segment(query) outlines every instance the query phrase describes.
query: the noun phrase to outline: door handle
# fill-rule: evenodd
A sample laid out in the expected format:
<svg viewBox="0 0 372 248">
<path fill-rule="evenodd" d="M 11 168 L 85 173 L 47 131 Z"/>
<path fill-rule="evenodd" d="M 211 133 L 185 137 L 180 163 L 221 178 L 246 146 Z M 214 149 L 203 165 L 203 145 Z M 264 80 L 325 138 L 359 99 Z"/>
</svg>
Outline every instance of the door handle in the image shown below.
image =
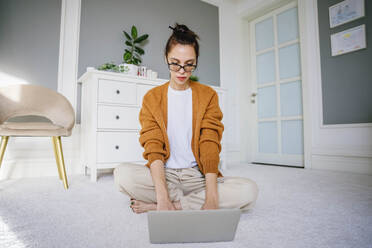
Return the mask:
<svg viewBox="0 0 372 248">
<path fill-rule="evenodd" d="M 257 95 L 257 93 L 253 92 L 251 95 L 251 103 L 255 103 L 255 98 Z"/>
</svg>

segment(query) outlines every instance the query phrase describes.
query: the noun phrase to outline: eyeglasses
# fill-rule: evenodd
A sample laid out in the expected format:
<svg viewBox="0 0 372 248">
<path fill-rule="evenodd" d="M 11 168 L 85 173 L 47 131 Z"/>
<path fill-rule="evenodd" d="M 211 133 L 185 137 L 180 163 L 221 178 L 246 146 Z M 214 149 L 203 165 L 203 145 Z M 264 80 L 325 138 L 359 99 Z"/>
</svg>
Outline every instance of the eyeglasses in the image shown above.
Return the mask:
<svg viewBox="0 0 372 248">
<path fill-rule="evenodd" d="M 196 64 L 187 64 L 183 66 L 179 65 L 181 64 L 173 63 L 166 63 L 168 64 L 168 68 L 172 71 L 178 72 L 181 68 L 183 68 L 185 72 L 191 72 L 195 70 L 197 66 Z"/>
</svg>

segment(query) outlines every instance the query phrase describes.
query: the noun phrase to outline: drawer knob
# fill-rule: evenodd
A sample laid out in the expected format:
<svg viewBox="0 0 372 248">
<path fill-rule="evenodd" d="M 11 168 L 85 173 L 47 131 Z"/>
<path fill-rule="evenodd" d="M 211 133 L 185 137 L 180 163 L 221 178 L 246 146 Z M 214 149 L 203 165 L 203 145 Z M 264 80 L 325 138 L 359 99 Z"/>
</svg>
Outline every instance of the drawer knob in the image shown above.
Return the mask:
<svg viewBox="0 0 372 248">
<path fill-rule="evenodd" d="M 117 114 L 116 117 L 117 120 L 120 118 Z"/>
<path fill-rule="evenodd" d="M 116 144 L 115 149 L 119 149 L 119 146 L 117 145 Z"/>
<path fill-rule="evenodd" d="M 120 94 L 120 90 L 117 90 L 116 93 L 119 94 Z"/>
</svg>

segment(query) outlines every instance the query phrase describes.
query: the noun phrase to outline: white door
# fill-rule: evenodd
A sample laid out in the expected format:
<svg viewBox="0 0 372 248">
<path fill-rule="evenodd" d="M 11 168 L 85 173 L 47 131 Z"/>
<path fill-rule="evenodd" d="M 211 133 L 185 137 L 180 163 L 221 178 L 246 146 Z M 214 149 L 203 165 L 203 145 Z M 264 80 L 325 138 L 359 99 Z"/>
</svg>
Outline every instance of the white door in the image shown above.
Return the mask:
<svg viewBox="0 0 372 248">
<path fill-rule="evenodd" d="M 251 48 L 252 64 L 253 93 L 251 97 L 251 103 L 254 104 L 254 143 L 253 162 L 303 167 L 304 166 L 303 159 L 303 117 L 302 96 L 300 46 L 297 3 L 293 2 L 269 13 L 251 22 L 250 25 L 252 44 Z"/>
</svg>

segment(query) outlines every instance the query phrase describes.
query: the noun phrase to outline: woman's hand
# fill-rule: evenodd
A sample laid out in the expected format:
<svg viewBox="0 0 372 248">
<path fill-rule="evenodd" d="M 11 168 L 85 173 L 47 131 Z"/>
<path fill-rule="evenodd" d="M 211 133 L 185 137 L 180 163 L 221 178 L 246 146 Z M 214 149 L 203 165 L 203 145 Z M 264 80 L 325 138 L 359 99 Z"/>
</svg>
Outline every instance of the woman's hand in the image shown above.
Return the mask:
<svg viewBox="0 0 372 248">
<path fill-rule="evenodd" d="M 173 203 L 169 200 L 161 200 L 157 202 L 157 211 L 158 211 L 175 210 L 176 210 L 176 209 Z"/>
<path fill-rule="evenodd" d="M 218 209 L 219 208 L 218 204 L 218 200 L 206 200 L 201 209 L 202 210 L 214 209 Z"/>
<path fill-rule="evenodd" d="M 218 191 L 217 174 L 215 173 L 208 173 L 205 175 L 206 179 L 206 189 L 205 202 L 202 207 L 201 209 L 203 210 L 212 209 L 217 209 L 219 208 Z"/>
<path fill-rule="evenodd" d="M 169 197 L 168 189 L 166 181 L 165 174 L 164 163 L 160 160 L 154 160 L 150 167 L 151 174 L 155 187 L 156 196 L 157 204 L 157 211 L 162 210 L 176 210 L 176 209 L 174 205 L 171 201 Z"/>
</svg>

